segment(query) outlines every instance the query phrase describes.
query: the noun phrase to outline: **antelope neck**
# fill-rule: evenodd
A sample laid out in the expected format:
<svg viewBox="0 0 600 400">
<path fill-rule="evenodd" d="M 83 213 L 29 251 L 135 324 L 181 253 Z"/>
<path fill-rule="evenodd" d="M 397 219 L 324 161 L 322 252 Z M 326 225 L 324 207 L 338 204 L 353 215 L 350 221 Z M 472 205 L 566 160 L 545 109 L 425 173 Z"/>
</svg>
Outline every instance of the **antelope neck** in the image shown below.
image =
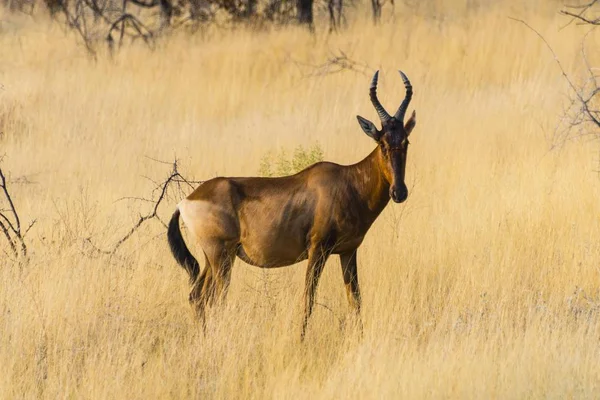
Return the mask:
<svg viewBox="0 0 600 400">
<path fill-rule="evenodd" d="M 355 164 L 347 166 L 348 170 L 348 174 L 352 179 L 354 185 L 359 195 L 370 211 L 379 214 L 390 200 L 389 190 L 390 184 L 384 172 L 385 163 L 381 149 L 378 145 L 369 155 L 359 162 Z"/>
</svg>

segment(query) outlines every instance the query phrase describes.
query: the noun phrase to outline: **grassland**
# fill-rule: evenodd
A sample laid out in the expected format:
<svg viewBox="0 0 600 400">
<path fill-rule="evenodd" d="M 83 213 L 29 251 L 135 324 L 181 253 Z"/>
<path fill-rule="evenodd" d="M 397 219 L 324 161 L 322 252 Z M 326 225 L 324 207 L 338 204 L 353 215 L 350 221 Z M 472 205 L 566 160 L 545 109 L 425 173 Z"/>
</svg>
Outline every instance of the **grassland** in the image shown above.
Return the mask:
<svg viewBox="0 0 600 400">
<path fill-rule="evenodd" d="M 562 398 L 598 398 L 600 394 L 600 181 L 596 172 L 597 146 L 590 140 L 559 141 L 554 133 L 569 90 L 540 38 L 508 16 L 525 19 L 549 40 L 569 73 L 581 77 L 578 43 L 585 31 L 575 25 L 559 30 L 567 21 L 556 13 L 558 3 L 532 2 L 527 9 L 516 1 L 468 10 L 437 1 L 446 18 L 432 18 L 433 10 L 425 9 L 415 16 L 397 11 L 396 20 L 374 28 L 367 19 L 354 21 L 343 34 L 313 36 L 293 28 L 267 32 L 210 33 L 203 37 L 172 36 L 152 52 L 136 46 L 124 50 L 113 60 L 91 61 L 69 35 L 40 16 L 34 21 L 0 12 L 0 153 L 7 153 L 1 167 L 10 174 L 14 196 L 25 222 L 38 219 L 29 236 L 31 261 L 23 267 L 0 255 L 0 398 Z M 139 231 L 113 258 L 91 254 L 86 238 L 107 249 L 133 225 L 146 205 L 116 199 L 148 194 L 153 186 L 144 176 L 161 179 L 169 168 L 148 159 L 179 160 L 183 174 L 194 179 L 258 173 L 261 157 L 269 151 L 319 143 L 327 160 L 350 164 L 365 156 L 375 146 L 357 125 L 354 115 L 377 118 L 367 96 L 370 76 L 350 71 L 312 78 L 297 63 L 321 63 L 339 48 L 358 61 L 381 70 L 379 94 L 384 105 L 394 110 L 404 93 L 396 69 L 402 68 L 413 81 L 418 122 L 411 141 L 407 177 L 411 194 L 406 204 L 389 206 L 372 228 L 359 253 L 359 273 L 362 285 L 364 333 L 362 340 L 346 318 L 348 310 L 337 258 L 329 261 L 319 288 L 317 306 L 304 344 L 299 341 L 304 264 L 267 272 L 236 262 L 227 305 L 210 319 L 206 336 L 194 320 L 187 302 L 187 277 L 170 256 L 162 227 L 157 223 Z M 167 219 L 178 199 L 172 198 L 159 212 Z"/>
</svg>

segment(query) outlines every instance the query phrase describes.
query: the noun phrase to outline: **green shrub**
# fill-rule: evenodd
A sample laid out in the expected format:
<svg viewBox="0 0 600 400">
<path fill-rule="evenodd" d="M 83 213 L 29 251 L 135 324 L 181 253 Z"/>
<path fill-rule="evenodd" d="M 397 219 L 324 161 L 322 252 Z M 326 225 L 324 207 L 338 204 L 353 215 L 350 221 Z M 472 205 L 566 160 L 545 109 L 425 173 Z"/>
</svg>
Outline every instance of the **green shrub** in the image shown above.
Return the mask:
<svg viewBox="0 0 600 400">
<path fill-rule="evenodd" d="M 266 177 L 272 177 L 290 175 L 298 172 L 315 163 L 323 160 L 323 151 L 320 144 L 316 143 L 309 148 L 301 146 L 296 147 L 291 156 L 285 148 L 278 151 L 270 151 L 261 159 L 259 171 L 259 175 Z"/>
</svg>

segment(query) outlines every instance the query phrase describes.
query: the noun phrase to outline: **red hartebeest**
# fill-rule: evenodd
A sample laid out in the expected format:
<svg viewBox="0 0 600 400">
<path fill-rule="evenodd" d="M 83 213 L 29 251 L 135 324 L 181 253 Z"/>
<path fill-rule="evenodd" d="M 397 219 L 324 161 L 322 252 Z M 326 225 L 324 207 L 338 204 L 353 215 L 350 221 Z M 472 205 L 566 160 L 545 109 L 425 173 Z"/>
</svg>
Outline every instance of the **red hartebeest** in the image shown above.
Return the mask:
<svg viewBox="0 0 600 400">
<path fill-rule="evenodd" d="M 370 88 L 370 98 L 381 120 L 382 129 L 378 130 L 373 123 L 359 116 L 358 121 L 363 131 L 377 143 L 377 147 L 364 159 L 356 164 L 345 166 L 327 162 L 317 163 L 292 176 L 273 178 L 252 177 L 236 178 L 219 177 L 206 181 L 178 205 L 169 225 L 168 238 L 171 250 L 177 262 L 188 271 L 192 287 L 189 300 L 203 319 L 205 306 L 216 298 L 224 298 L 228 289 L 232 265 L 236 256 L 251 265 L 266 268 L 287 266 L 308 259 L 304 294 L 305 310 L 301 336 L 304 337 L 308 320 L 312 312 L 318 281 L 326 261 L 330 254 L 339 254 L 349 303 L 359 316 L 361 300 L 357 271 L 357 251 L 370 227 L 391 199 L 398 204 L 405 201 L 408 195 L 405 178 L 408 138 L 416 123 L 415 112 L 405 124 L 404 119 L 412 94 L 412 87 L 407 77 L 400 71 L 407 94 L 393 117 L 381 105 L 376 94 L 378 71 L 374 75 Z M 203 272 L 183 240 L 179 226 L 179 215 L 204 252 L 206 263 Z"/>
</svg>

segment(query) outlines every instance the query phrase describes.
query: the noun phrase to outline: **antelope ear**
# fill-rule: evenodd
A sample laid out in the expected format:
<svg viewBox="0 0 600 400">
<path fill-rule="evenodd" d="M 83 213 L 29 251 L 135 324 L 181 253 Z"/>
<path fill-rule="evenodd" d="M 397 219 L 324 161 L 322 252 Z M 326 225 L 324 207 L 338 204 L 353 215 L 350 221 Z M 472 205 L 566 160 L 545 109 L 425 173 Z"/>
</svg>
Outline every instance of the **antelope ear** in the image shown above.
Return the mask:
<svg viewBox="0 0 600 400">
<path fill-rule="evenodd" d="M 381 134 L 372 122 L 362 117 L 357 115 L 357 119 L 359 124 L 365 133 L 376 141 L 379 141 Z"/>
<path fill-rule="evenodd" d="M 404 128 L 407 136 L 409 136 L 416 124 L 416 113 L 417 112 L 413 111 L 411 116 L 409 119 L 405 124 Z"/>
</svg>

